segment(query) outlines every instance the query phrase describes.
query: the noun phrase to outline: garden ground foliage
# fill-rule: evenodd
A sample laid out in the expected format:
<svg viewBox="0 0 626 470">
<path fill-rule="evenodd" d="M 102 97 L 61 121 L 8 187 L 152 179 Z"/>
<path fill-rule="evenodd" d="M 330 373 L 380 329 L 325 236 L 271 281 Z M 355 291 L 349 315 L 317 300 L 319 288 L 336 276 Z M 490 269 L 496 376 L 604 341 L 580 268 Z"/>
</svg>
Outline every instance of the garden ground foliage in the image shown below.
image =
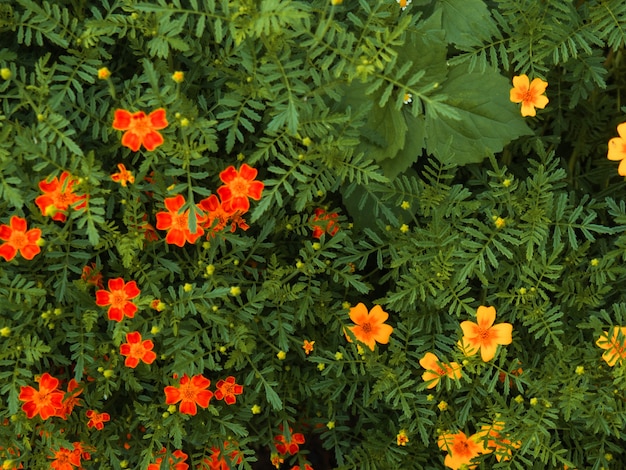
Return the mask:
<svg viewBox="0 0 626 470">
<path fill-rule="evenodd" d="M 0 339 L 0 456 L 4 468 L 258 468 L 272 463 L 281 468 L 396 469 L 460 468 L 462 458 L 477 468 L 618 469 L 624 468 L 626 299 L 620 289 L 626 280 L 626 204 L 617 162 L 607 160 L 607 144 L 624 118 L 626 4 L 620 0 L 254 1 L 0 0 Z M 512 341 L 501 338 L 493 360 L 467 350 L 467 329 L 482 305 L 496 308 L 495 324 L 512 324 Z M 509 97 L 514 75 L 546 80 L 548 105 L 525 118 Z M 389 316 L 356 328 L 355 306 L 361 302 L 371 314 L 378 304 Z M 426 353 L 436 354 L 435 381 L 424 381 Z M 364 336 L 384 321 L 394 329 L 391 335 Z M 480 450 L 465 456 L 456 444 Z"/>
</svg>

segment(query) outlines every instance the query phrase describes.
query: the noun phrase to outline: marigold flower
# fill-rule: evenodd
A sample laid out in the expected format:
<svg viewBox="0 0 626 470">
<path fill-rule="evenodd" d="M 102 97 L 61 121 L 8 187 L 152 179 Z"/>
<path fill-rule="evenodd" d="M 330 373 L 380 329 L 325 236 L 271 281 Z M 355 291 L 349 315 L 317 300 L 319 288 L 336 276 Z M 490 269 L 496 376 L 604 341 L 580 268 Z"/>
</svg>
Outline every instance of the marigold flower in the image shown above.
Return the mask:
<svg viewBox="0 0 626 470">
<path fill-rule="evenodd" d="M 74 470 L 74 467 L 80 467 L 81 463 L 81 455 L 74 450 L 70 450 L 63 447 L 60 447 L 58 451 L 54 452 L 52 459 L 54 460 L 50 464 L 50 468 L 56 470 Z"/>
<path fill-rule="evenodd" d="M 338 232 L 339 228 L 337 221 L 338 217 L 338 213 L 334 212 L 332 213 L 328 213 L 322 208 L 316 208 L 314 211 L 314 215 L 311 220 L 313 228 L 312 236 L 315 238 L 320 239 L 323 234 L 326 233 L 333 237 Z"/>
<path fill-rule="evenodd" d="M 533 79 L 531 83 L 528 76 L 524 74 L 522 75 L 513 77 L 513 87 L 510 91 L 510 101 L 517 103 L 522 103 L 521 112 L 522 116 L 536 116 L 536 112 L 535 108 L 544 109 L 549 102 L 548 98 L 544 95 L 548 83 L 538 78 Z"/>
<path fill-rule="evenodd" d="M 98 430 L 102 430 L 104 426 L 104 423 L 110 421 L 110 415 L 107 413 L 99 413 L 94 410 L 87 410 L 86 415 L 89 420 L 87 424 L 88 428 L 94 427 Z"/>
<path fill-rule="evenodd" d="M 292 433 L 292 429 L 290 428 L 291 437 L 289 441 L 287 439 L 283 434 L 278 435 L 274 437 L 274 443 L 277 450 L 280 455 L 286 455 L 288 452 L 290 455 L 294 455 L 299 452 L 299 445 L 305 443 L 305 438 L 303 434 L 299 433 Z"/>
<path fill-rule="evenodd" d="M 462 468 L 471 469 L 476 468 L 477 464 L 473 464 L 470 462 L 486 450 L 481 444 L 480 446 L 478 437 L 474 435 L 467 437 L 464 432 L 460 431 L 456 433 L 446 433 L 439 436 L 438 441 L 439 448 L 448 452 L 444 460 L 444 464 L 448 467 L 454 470 L 458 470 Z"/>
<path fill-rule="evenodd" d="M 130 332 L 126 334 L 126 340 L 127 342 L 120 345 L 120 354 L 126 356 L 125 362 L 125 366 L 134 368 L 142 361 L 147 364 L 151 364 L 156 359 L 156 355 L 152 350 L 154 346 L 153 342 L 150 340 L 142 340 L 142 335 L 138 332 Z"/>
<path fill-rule="evenodd" d="M 306 355 L 309 355 L 314 349 L 314 347 L 315 341 L 304 340 L 302 348 L 304 349 Z"/>
<path fill-rule="evenodd" d="M 78 398 L 83 390 L 82 388 L 76 380 L 72 378 L 68 384 L 67 391 L 64 395 L 61 408 L 57 409 L 55 416 L 61 417 L 62 419 L 66 419 L 72 413 L 74 406 L 82 404 L 82 400 Z"/>
<path fill-rule="evenodd" d="M 216 195 L 212 193 L 212 195 L 202 200 L 198 203 L 198 207 L 205 212 L 206 212 L 207 216 L 204 224 L 204 228 L 213 230 L 213 232 L 218 232 L 223 230 L 227 225 L 232 213 L 225 210 L 224 206 Z"/>
<path fill-rule="evenodd" d="M 38 414 L 44 420 L 57 414 L 57 411 L 63 407 L 63 403 L 64 393 L 58 389 L 59 381 L 46 372 L 37 381 L 39 385 L 39 391 L 31 386 L 21 386 L 18 399 L 25 402 L 22 406 L 22 410 L 26 413 L 27 417 L 31 419 Z"/>
<path fill-rule="evenodd" d="M 406 445 L 409 441 L 408 437 L 405 430 L 401 429 L 397 435 L 397 445 L 400 446 L 406 446 Z"/>
<path fill-rule="evenodd" d="M 225 403 L 232 406 L 236 401 L 236 395 L 239 395 L 243 393 L 243 386 L 235 383 L 235 377 L 230 376 L 223 380 L 219 380 L 216 385 L 217 389 L 214 396 L 218 400 L 224 399 Z"/>
<path fill-rule="evenodd" d="M 277 454 L 276 453 L 272 453 L 270 457 L 270 460 L 272 464 L 273 465 L 278 469 L 284 461 L 284 459 Z"/>
<path fill-rule="evenodd" d="M 454 362 L 449 363 L 449 364 L 441 362 L 437 356 L 431 352 L 427 352 L 419 361 L 420 365 L 427 371 L 422 374 L 422 379 L 426 382 L 428 382 L 427 389 L 431 389 L 435 387 L 443 376 L 447 376 L 452 379 L 457 380 L 461 378 L 461 367 L 458 363 Z"/>
<path fill-rule="evenodd" d="M 217 191 L 227 212 L 234 212 L 238 210 L 242 212 L 247 212 L 250 206 L 248 197 L 256 200 L 260 200 L 264 186 L 263 182 L 255 180 L 258 171 L 244 163 L 238 171 L 231 165 L 219 174 L 221 181 L 226 184 L 218 188 Z"/>
<path fill-rule="evenodd" d="M 174 244 L 180 247 L 184 246 L 186 242 L 193 244 L 204 232 L 202 225 L 204 222 L 204 217 L 197 215 L 197 228 L 195 232 L 191 233 L 188 223 L 189 209 L 182 212 L 179 210 L 185 205 L 185 199 L 181 194 L 177 196 L 165 199 L 164 202 L 167 212 L 160 212 L 156 214 L 157 221 L 156 228 L 160 230 L 168 230 L 165 241 L 169 244 Z"/>
<path fill-rule="evenodd" d="M 166 468 L 169 470 L 188 470 L 189 465 L 184 462 L 189 456 L 181 450 L 175 450 L 172 454 L 173 457 L 169 457 L 169 466 L 161 468 L 161 466 L 163 459 L 162 457 L 158 457 L 155 462 L 148 465 L 147 470 L 163 470 Z M 160 451 L 161 455 L 166 453 L 166 449 L 164 448 Z"/>
<path fill-rule="evenodd" d="M 496 316 L 496 311 L 494 307 L 480 306 L 477 310 L 477 323 L 470 321 L 463 321 L 460 325 L 464 335 L 460 343 L 465 355 L 471 356 L 477 353 L 480 348 L 481 357 L 484 362 L 490 361 L 495 356 L 498 345 L 509 345 L 512 341 L 512 325 L 508 323 L 493 324 Z"/>
<path fill-rule="evenodd" d="M 41 229 L 35 228 L 27 230 L 27 224 L 26 220 L 17 216 L 12 216 L 8 225 L 0 225 L 0 240 L 5 241 L 0 247 L 0 256 L 7 261 L 11 261 L 16 255 L 18 251 L 24 259 L 31 260 L 40 252 Z"/>
<path fill-rule="evenodd" d="M 109 78 L 111 74 L 110 70 L 106 67 L 101 67 L 103 68 L 98 69 L 97 73 L 98 79 L 103 80 L 105 80 Z"/>
<path fill-rule="evenodd" d="M 114 114 L 114 119 L 112 126 L 115 130 L 126 131 L 123 135 L 121 141 L 122 145 L 127 147 L 134 151 L 138 151 L 142 144 L 149 151 L 153 150 L 164 142 L 163 136 L 157 131 L 167 127 L 168 123 L 166 116 L 166 111 L 162 108 L 153 111 L 147 116 L 145 112 L 141 111 L 133 113 L 123 109 L 117 109 Z"/>
<path fill-rule="evenodd" d="M 240 451 L 236 449 L 231 451 L 232 444 L 228 441 L 224 441 L 224 452 L 229 454 L 228 458 L 221 454 L 221 450 L 217 447 L 212 447 L 210 458 L 203 459 L 198 469 L 203 470 L 230 470 L 231 467 L 230 463 L 237 465 L 241 463 L 243 459 Z"/>
<path fill-rule="evenodd" d="M 608 148 L 607 159 L 614 161 L 621 161 L 618 167 L 618 173 L 622 176 L 626 176 L 626 122 L 617 125 L 617 131 L 620 136 L 611 139 L 608 144 Z"/>
<path fill-rule="evenodd" d="M 614 366 L 619 360 L 620 364 L 626 359 L 626 326 L 621 327 L 612 327 L 608 332 L 604 331 L 600 338 L 596 341 L 596 345 L 602 349 L 607 350 L 603 353 L 602 357 L 609 366 Z"/>
<path fill-rule="evenodd" d="M 180 71 L 175 71 L 172 75 L 171 77 L 174 82 L 178 83 L 182 83 L 184 80 L 184 72 Z"/>
<path fill-rule="evenodd" d="M 45 194 L 38 196 L 35 200 L 35 204 L 40 208 L 42 215 L 49 216 L 54 220 L 64 222 L 67 220 L 67 213 L 70 207 L 81 209 L 86 206 L 86 195 L 78 195 L 73 193 L 74 186 L 79 182 L 71 178 L 69 172 L 65 171 L 59 177 L 55 177 L 49 181 L 43 180 L 39 182 L 39 188 Z"/>
<path fill-rule="evenodd" d="M 134 183 L 135 179 L 131 172 L 127 170 L 123 163 L 119 163 L 117 166 L 120 171 L 111 175 L 111 179 L 115 182 L 119 183 L 124 187 L 126 187 L 128 183 Z"/>
<path fill-rule="evenodd" d="M 521 447 L 521 441 L 512 442 L 499 432 L 504 428 L 504 422 L 498 421 L 490 425 L 481 426 L 481 431 L 476 433 L 476 437 L 483 439 L 487 439 L 487 448 L 486 452 L 494 452 L 496 456 L 497 461 L 508 460 L 512 457 L 512 450 L 513 448 L 517 449 Z"/>
<path fill-rule="evenodd" d="M 393 331 L 392 327 L 384 323 L 388 318 L 388 313 L 382 310 L 379 305 L 374 306 L 369 313 L 366 306 L 361 302 L 354 307 L 351 308 L 349 313 L 350 319 L 357 325 L 347 327 L 353 333 L 357 340 L 367 345 L 373 351 L 377 342 L 383 344 L 387 344 Z M 350 342 L 353 342 L 350 338 L 346 333 L 346 339 Z"/>
<path fill-rule="evenodd" d="M 210 380 L 200 374 L 194 376 L 190 379 L 185 373 L 179 383 L 179 387 L 170 386 L 166 386 L 164 390 L 166 397 L 166 404 L 170 405 L 181 402 L 179 411 L 184 414 L 197 415 L 197 404 L 203 408 L 207 408 L 210 400 L 213 396 L 213 392 L 206 390 L 210 385 Z"/>
<path fill-rule="evenodd" d="M 95 263 L 91 263 L 90 265 L 85 265 L 82 270 L 81 276 L 81 280 L 90 285 L 96 286 L 100 289 L 104 289 L 103 281 L 103 277 L 101 272 L 95 272 L 97 267 Z"/>
<path fill-rule="evenodd" d="M 131 281 L 127 283 L 121 278 L 111 279 L 108 282 L 108 290 L 99 290 L 95 292 L 97 306 L 110 306 L 108 310 L 108 316 L 109 320 L 121 321 L 126 316 L 132 319 L 138 307 L 130 300 L 138 296 L 141 292 L 137 286 L 136 281 Z"/>
</svg>

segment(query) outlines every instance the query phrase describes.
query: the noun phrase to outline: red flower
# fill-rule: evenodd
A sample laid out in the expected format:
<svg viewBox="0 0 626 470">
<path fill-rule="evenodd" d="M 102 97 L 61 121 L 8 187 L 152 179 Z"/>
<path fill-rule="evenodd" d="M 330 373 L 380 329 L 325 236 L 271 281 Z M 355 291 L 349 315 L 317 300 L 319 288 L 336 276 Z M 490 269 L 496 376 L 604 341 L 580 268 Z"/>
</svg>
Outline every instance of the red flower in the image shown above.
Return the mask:
<svg viewBox="0 0 626 470">
<path fill-rule="evenodd" d="M 185 373 L 181 379 L 178 387 L 170 386 L 166 386 L 164 390 L 166 397 L 166 405 L 175 404 L 181 401 L 179 411 L 184 414 L 197 415 L 197 404 L 203 408 L 207 408 L 210 400 L 213 396 L 213 393 L 207 389 L 211 381 L 200 374 L 195 376 L 190 379 Z"/>
<path fill-rule="evenodd" d="M 203 227 L 207 229 L 212 229 L 215 233 L 223 230 L 228 223 L 232 213 L 225 210 L 223 205 L 215 194 L 214 194 L 202 200 L 197 206 L 206 213 L 207 217 Z"/>
<path fill-rule="evenodd" d="M 122 278 L 117 278 L 108 280 L 108 285 L 109 291 L 105 290 L 100 290 L 96 291 L 96 304 L 99 306 L 105 306 L 110 305 L 108 312 L 108 318 L 119 322 L 126 316 L 132 319 L 138 307 L 130 300 L 138 296 L 140 293 L 135 281 L 126 283 Z"/>
<path fill-rule="evenodd" d="M 215 398 L 219 400 L 225 399 L 226 404 L 231 405 L 236 402 L 236 396 L 234 395 L 239 395 L 243 393 L 243 386 L 235 383 L 235 379 L 232 375 L 223 380 L 219 380 L 216 385 L 217 389 L 215 393 Z"/>
<path fill-rule="evenodd" d="M 26 220 L 16 216 L 12 216 L 10 220 L 10 225 L 0 225 L 0 240 L 6 241 L 0 247 L 0 256 L 7 261 L 11 261 L 19 251 L 22 257 L 28 260 L 32 260 L 40 251 L 39 243 L 41 238 L 41 231 L 38 227 L 27 231 L 27 224 Z"/>
<path fill-rule="evenodd" d="M 137 332 L 130 332 L 126 334 L 126 339 L 127 343 L 121 344 L 120 349 L 120 354 L 126 356 L 125 365 L 128 367 L 134 368 L 142 361 L 149 365 L 156 359 L 156 355 L 152 350 L 154 346 L 153 342 L 149 340 L 142 341 L 141 333 Z"/>
<path fill-rule="evenodd" d="M 78 397 L 82 392 L 82 388 L 75 379 L 71 379 L 68 384 L 67 391 L 64 395 L 61 408 L 57 410 L 56 416 L 66 419 L 72 413 L 73 409 L 76 405 L 81 405 L 82 403 Z"/>
<path fill-rule="evenodd" d="M 39 384 L 39 391 L 30 386 L 22 386 L 18 398 L 25 403 L 21 406 L 26 415 L 30 419 L 39 414 L 44 420 L 57 414 L 57 411 L 63 407 L 64 392 L 58 390 L 59 380 L 51 376 L 45 372 L 37 381 Z"/>
<path fill-rule="evenodd" d="M 291 455 L 295 455 L 299 450 L 299 445 L 305 443 L 305 439 L 303 434 L 299 433 L 291 433 L 292 429 L 290 427 L 291 440 L 287 442 L 287 438 L 282 434 L 275 436 L 274 441 L 275 446 L 279 454 L 284 455 L 288 453 Z"/>
<path fill-rule="evenodd" d="M 321 208 L 314 209 L 314 215 L 311 220 L 313 227 L 313 237 L 319 239 L 325 233 L 334 236 L 340 228 L 337 222 L 338 216 L 336 212 L 328 214 L 325 210 Z"/>
<path fill-rule="evenodd" d="M 96 264 L 91 262 L 91 265 L 85 265 L 82 270 L 81 279 L 88 284 L 98 287 L 100 289 L 104 289 L 102 274 L 101 272 L 94 272 L 96 268 Z"/>
<path fill-rule="evenodd" d="M 81 463 L 81 458 L 80 453 L 78 453 L 74 450 L 70 450 L 62 447 L 54 453 L 53 460 L 50 464 L 50 468 L 56 470 L 72 470 L 76 467 L 80 467 Z"/>
<path fill-rule="evenodd" d="M 247 212 L 250 207 L 248 197 L 256 200 L 260 200 L 264 184 L 263 182 L 255 180 L 258 171 L 244 163 L 238 171 L 231 165 L 220 173 L 220 178 L 225 185 L 218 188 L 217 191 L 222 201 L 225 210 L 232 213 L 238 210 L 242 212 Z"/>
<path fill-rule="evenodd" d="M 123 187 L 126 187 L 128 183 L 134 183 L 135 179 L 131 172 L 128 171 L 123 163 L 116 165 L 120 171 L 111 175 L 111 179 L 115 182 L 119 182 Z"/>
<path fill-rule="evenodd" d="M 160 108 L 153 111 L 148 115 L 141 111 L 133 113 L 123 109 L 117 109 L 114 114 L 114 120 L 111 126 L 117 130 L 126 131 L 123 135 L 121 141 L 122 145 L 127 147 L 134 151 L 138 151 L 142 144 L 149 151 L 153 150 L 164 142 L 163 136 L 157 131 L 167 127 L 166 113 L 164 109 Z"/>
<path fill-rule="evenodd" d="M 172 454 L 174 458 L 170 457 L 169 462 L 168 470 L 187 470 L 189 467 L 189 465 L 183 462 L 189 457 L 181 450 L 175 450 Z M 161 470 L 161 464 L 164 458 L 160 457 L 154 461 L 156 462 L 148 465 L 147 470 Z M 166 449 L 164 448 L 159 452 L 162 454 L 166 453 Z"/>
<path fill-rule="evenodd" d="M 165 198 L 164 203 L 169 212 L 160 212 L 156 214 L 157 221 L 156 228 L 160 230 L 168 230 L 165 241 L 169 244 L 174 244 L 181 247 L 187 242 L 193 244 L 204 232 L 202 226 L 205 218 L 197 215 L 197 228 L 194 234 L 190 232 L 188 223 L 189 209 L 181 213 L 180 210 L 185 203 L 185 199 L 181 194 L 171 198 Z"/>
<path fill-rule="evenodd" d="M 307 463 L 305 463 L 304 468 L 304 470 L 314 470 L 312 466 Z M 298 465 L 296 465 L 292 467 L 291 470 L 300 470 L 300 466 Z"/>
<path fill-rule="evenodd" d="M 67 212 L 69 208 L 73 206 L 77 209 L 83 209 L 86 205 L 86 195 L 77 195 L 73 193 L 73 188 L 77 181 L 70 178 L 69 172 L 63 171 L 60 178 L 54 177 L 51 181 L 42 180 L 39 184 L 39 188 L 44 194 L 36 198 L 35 202 L 44 216 L 51 216 L 53 220 L 65 222 L 67 218 Z M 84 201 L 77 205 L 79 201 Z"/>
<path fill-rule="evenodd" d="M 236 449 L 230 452 L 231 445 L 230 441 L 224 441 L 224 451 L 229 454 L 228 461 L 224 455 L 220 455 L 221 453 L 220 449 L 212 446 L 210 459 L 208 458 L 203 459 L 198 468 L 200 470 L 230 470 L 231 468 L 230 461 L 234 465 L 239 465 L 242 461 L 242 456 L 240 451 Z"/>
<path fill-rule="evenodd" d="M 89 420 L 87 424 L 88 428 L 94 427 L 98 430 L 102 430 L 104 426 L 104 423 L 110 421 L 110 415 L 107 413 L 99 413 L 94 410 L 87 410 L 86 415 Z"/>
</svg>

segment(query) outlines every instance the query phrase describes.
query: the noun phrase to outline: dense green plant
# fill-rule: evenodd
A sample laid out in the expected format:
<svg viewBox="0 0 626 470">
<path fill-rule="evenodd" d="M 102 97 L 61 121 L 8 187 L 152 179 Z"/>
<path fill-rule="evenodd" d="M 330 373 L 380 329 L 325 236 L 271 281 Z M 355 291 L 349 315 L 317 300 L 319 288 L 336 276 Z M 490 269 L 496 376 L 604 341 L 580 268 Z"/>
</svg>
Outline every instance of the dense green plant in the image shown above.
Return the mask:
<svg viewBox="0 0 626 470">
<path fill-rule="evenodd" d="M 461 431 L 469 435 L 497 422 L 510 456 L 499 461 L 489 452 L 477 459 L 478 468 L 624 468 L 623 430 L 626 421 L 624 363 L 608 366 L 596 342 L 604 333 L 623 346 L 625 337 L 612 328 L 626 325 L 626 299 L 620 289 L 626 279 L 626 205 L 616 163 L 607 160 L 607 143 L 622 120 L 626 6 L 621 0 L 413 0 L 404 10 L 395 0 L 281 0 L 65 1 L 0 0 L 0 225 L 8 227 L 14 215 L 41 231 L 42 249 L 31 261 L 20 255 L 0 260 L 0 453 L 5 468 L 49 469 L 59 450 L 82 444 L 82 468 L 144 468 L 183 450 L 192 469 L 220 450 L 234 468 L 262 468 L 278 450 L 276 436 L 303 434 L 307 441 L 295 455 L 284 454 L 284 466 L 349 469 L 442 468 L 446 452 L 437 444 L 440 435 Z M 245 164 L 257 170 L 265 189 L 241 222 L 217 232 L 209 224 L 198 242 L 175 246 L 153 227 L 170 199 L 183 195 L 191 233 L 205 222 L 199 204 L 222 186 L 221 171 Z M 460 351 L 461 321 L 474 320 L 478 306 L 495 306 L 498 321 L 513 324 L 513 341 L 488 362 Z M 244 388 L 232 406 L 214 396 L 209 407 L 189 416 L 166 402 L 165 387 L 177 385 L 184 374 L 219 381 L 231 376 Z M 74 378 L 81 388 L 80 401 L 66 417 L 27 417 L 20 394 L 46 373 L 61 380 L 62 392 Z M 159 130 L 165 141 L 152 150 L 131 151 L 113 125 L 117 110 L 150 112 L 165 109 L 169 125 Z M 382 306 L 393 329 L 389 344 L 368 348 L 349 332 L 351 306 Z M 137 313 L 117 323 L 95 295 L 117 277 L 138 284 Z M 513 75 L 547 80 L 548 106 L 526 119 L 508 97 Z M 41 185 L 65 174 L 71 182 L 59 186 L 83 197 L 61 214 L 41 207 Z M 445 378 L 429 390 L 420 361 L 428 351 L 461 365 L 461 379 Z M 156 361 L 128 368 L 120 349 L 132 331 L 153 342 Z M 102 429 L 88 427 L 90 410 L 111 415 Z M 114 182 L 120 163 L 132 172 L 135 182 Z M 102 274 L 102 288 L 89 284 Z"/>
</svg>

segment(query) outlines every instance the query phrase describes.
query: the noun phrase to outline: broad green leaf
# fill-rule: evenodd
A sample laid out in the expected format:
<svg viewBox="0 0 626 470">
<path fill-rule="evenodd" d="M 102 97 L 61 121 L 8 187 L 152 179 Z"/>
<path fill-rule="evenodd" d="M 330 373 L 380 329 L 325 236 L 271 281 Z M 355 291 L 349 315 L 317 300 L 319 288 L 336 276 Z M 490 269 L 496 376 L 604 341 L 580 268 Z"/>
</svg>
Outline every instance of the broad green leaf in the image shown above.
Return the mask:
<svg viewBox="0 0 626 470">
<path fill-rule="evenodd" d="M 486 5 L 483 0 L 438 0 L 435 13 L 441 13 L 442 24 L 443 28 L 446 32 L 446 38 L 448 42 L 461 46 L 474 46 L 481 43 L 485 40 L 491 38 L 497 31 L 496 26 Z"/>
</svg>

